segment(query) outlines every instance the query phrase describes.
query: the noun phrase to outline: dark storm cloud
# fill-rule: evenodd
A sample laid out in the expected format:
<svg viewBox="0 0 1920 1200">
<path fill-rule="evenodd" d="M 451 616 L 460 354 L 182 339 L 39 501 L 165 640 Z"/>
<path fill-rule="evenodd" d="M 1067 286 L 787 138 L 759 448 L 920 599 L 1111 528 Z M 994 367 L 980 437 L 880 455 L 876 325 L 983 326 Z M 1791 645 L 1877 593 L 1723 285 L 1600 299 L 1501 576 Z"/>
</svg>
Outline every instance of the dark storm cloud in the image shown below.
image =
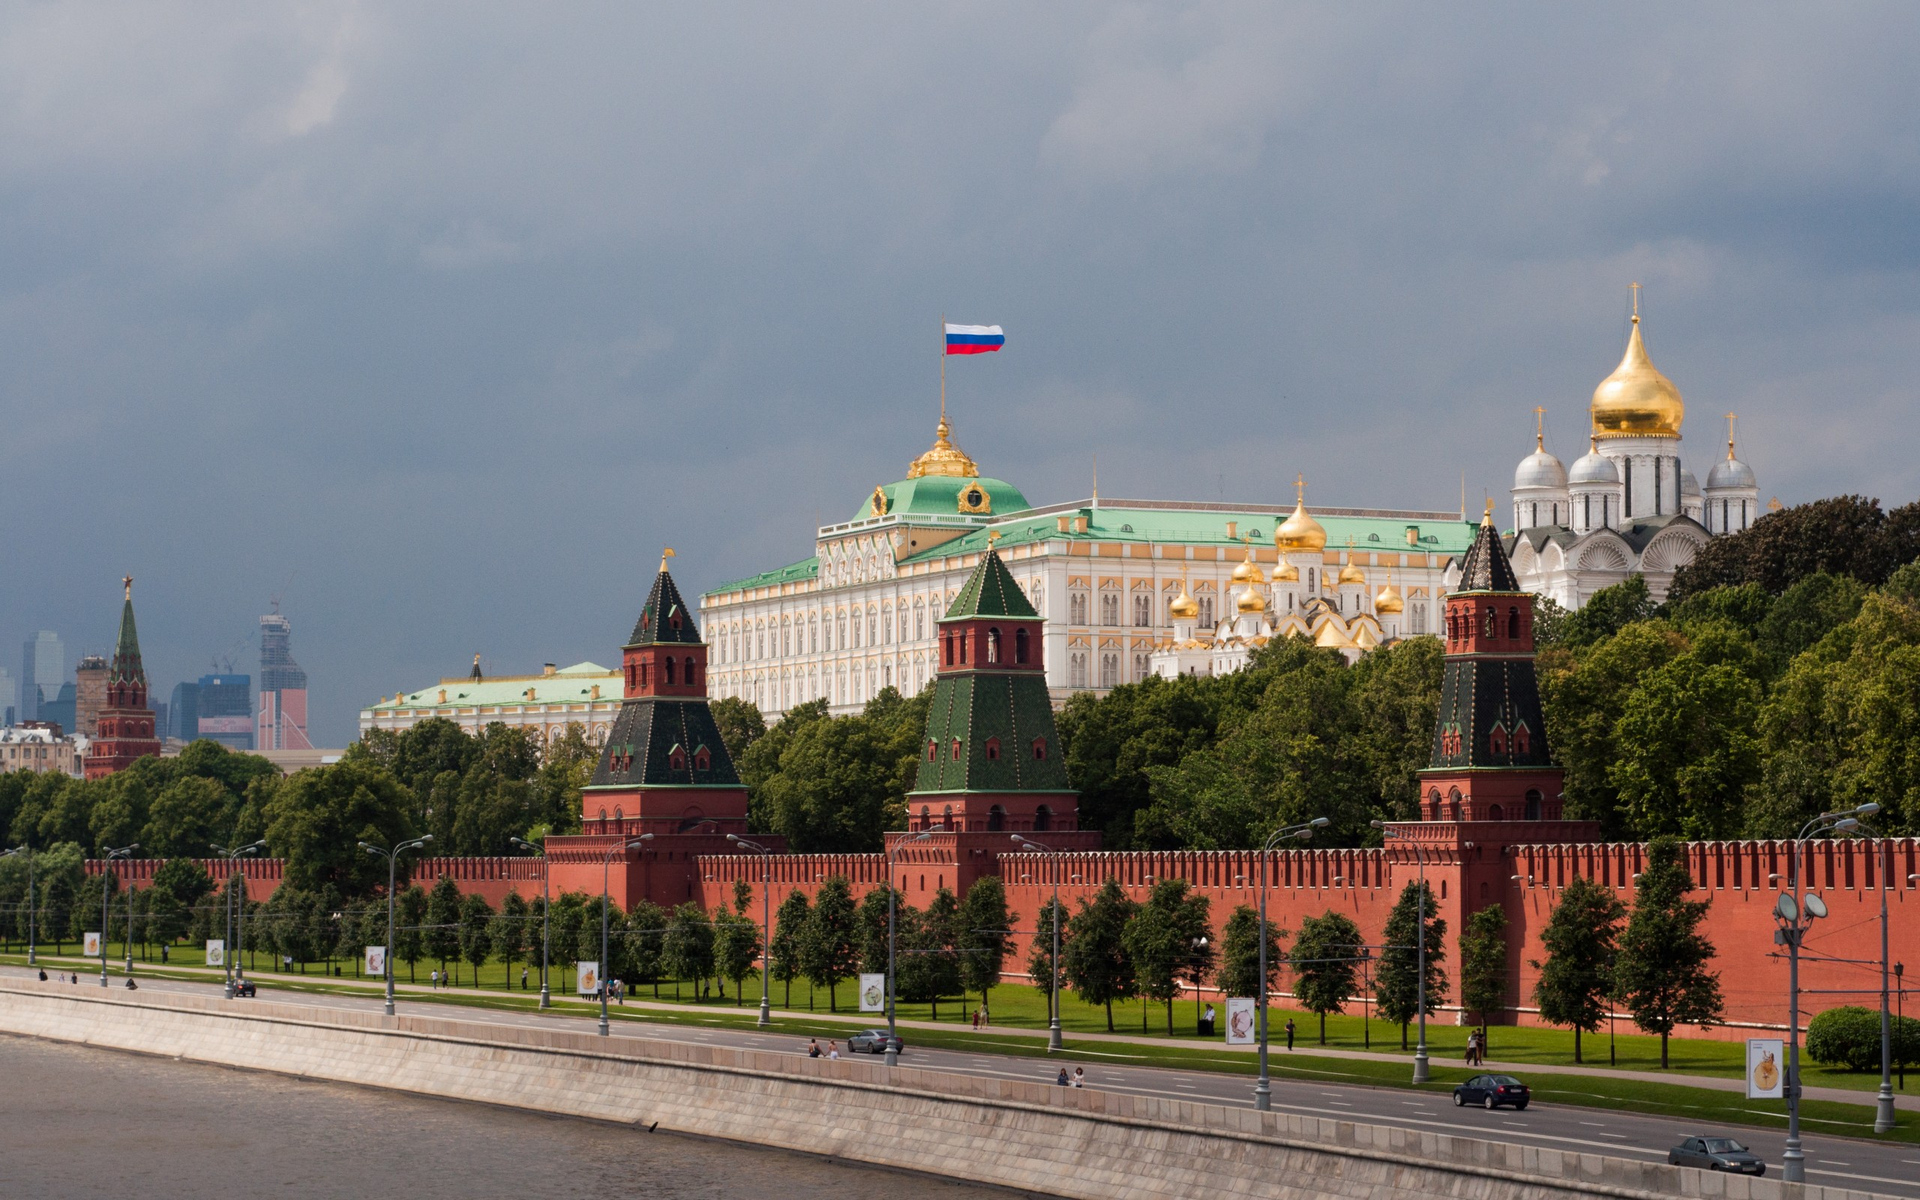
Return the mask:
<svg viewBox="0 0 1920 1200">
<path fill-rule="evenodd" d="M 0 447 L 14 552 L 0 588 L 0 663 L 32 628 L 57 628 L 77 652 L 110 647 L 119 574 L 135 573 L 149 667 L 165 687 L 243 640 L 286 579 L 297 653 L 314 677 L 317 737 L 341 744 L 359 704 L 458 669 L 478 649 L 501 671 L 613 655 L 662 544 L 673 543 L 689 590 L 804 555 L 813 523 L 840 518 L 926 444 L 934 414 L 937 318 L 1004 323 L 1008 350 L 951 372 L 959 442 L 1039 502 L 1085 494 L 1095 453 L 1109 494 L 1279 501 L 1298 471 L 1323 503 L 1442 506 L 1506 485 L 1540 402 L 1556 451 L 1579 453 L 1584 402 L 1621 353 L 1629 280 L 1645 283 L 1650 350 L 1689 399 L 1687 455 L 1704 471 L 1731 408 L 1766 491 L 1790 500 L 1841 491 L 1913 497 L 1917 141 L 1913 21 L 1901 5 L 1541 8 L 1006 5 L 929 13 L 900 6 L 166 7 L 18 7 L 0 21 Z"/>
</svg>

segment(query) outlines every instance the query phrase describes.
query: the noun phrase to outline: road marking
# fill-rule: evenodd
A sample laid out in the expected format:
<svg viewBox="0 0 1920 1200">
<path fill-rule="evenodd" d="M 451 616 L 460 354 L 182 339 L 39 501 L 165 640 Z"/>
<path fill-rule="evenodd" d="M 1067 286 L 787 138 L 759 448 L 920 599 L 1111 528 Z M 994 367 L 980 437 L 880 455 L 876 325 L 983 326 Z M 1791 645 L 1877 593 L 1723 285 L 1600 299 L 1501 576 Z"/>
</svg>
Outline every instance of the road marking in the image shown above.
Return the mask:
<svg viewBox="0 0 1920 1200">
<path fill-rule="evenodd" d="M 1813 1160 L 1824 1165 L 1843 1167 L 1850 1167 L 1852 1163 L 1832 1160 Z"/>
<path fill-rule="evenodd" d="M 1506 1120 L 1503 1123 L 1509 1126 L 1524 1128 L 1528 1127 L 1525 1122 Z"/>
<path fill-rule="evenodd" d="M 1605 1128 L 1604 1123 L 1588 1122 L 1583 1121 L 1579 1123 L 1584 1126 L 1596 1128 Z"/>
</svg>

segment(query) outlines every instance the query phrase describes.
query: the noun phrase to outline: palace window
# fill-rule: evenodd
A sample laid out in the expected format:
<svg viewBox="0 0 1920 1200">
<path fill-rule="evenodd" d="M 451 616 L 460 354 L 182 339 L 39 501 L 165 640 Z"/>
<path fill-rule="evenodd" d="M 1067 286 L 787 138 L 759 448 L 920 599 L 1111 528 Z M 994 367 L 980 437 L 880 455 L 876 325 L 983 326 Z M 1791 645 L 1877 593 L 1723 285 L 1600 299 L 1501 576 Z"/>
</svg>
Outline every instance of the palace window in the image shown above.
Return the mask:
<svg viewBox="0 0 1920 1200">
<path fill-rule="evenodd" d="M 1111 593 L 1103 593 L 1100 598 L 1101 625 L 1120 625 L 1120 612 L 1119 595 Z"/>
<path fill-rule="evenodd" d="M 1100 667 L 1100 687 L 1105 688 L 1113 688 L 1119 681 L 1119 655 L 1111 653 L 1102 653 Z"/>
</svg>

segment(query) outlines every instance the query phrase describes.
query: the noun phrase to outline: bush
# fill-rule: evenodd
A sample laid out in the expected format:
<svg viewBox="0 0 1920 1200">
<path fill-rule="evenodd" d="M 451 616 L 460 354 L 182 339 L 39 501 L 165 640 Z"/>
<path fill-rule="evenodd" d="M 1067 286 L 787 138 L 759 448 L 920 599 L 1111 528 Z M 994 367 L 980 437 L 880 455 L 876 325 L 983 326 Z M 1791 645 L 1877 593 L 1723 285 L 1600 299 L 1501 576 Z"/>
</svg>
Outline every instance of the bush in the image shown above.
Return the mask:
<svg viewBox="0 0 1920 1200">
<path fill-rule="evenodd" d="M 1809 1024 L 1806 1042 L 1807 1055 L 1813 1061 L 1857 1071 L 1878 1070 L 1880 1063 L 1880 1015 L 1878 1010 L 1859 1006 L 1844 1006 L 1827 1010 L 1814 1017 Z M 1894 1063 L 1920 1061 L 1920 1019 L 1895 1017 L 1892 1022 L 1892 1054 Z"/>
</svg>

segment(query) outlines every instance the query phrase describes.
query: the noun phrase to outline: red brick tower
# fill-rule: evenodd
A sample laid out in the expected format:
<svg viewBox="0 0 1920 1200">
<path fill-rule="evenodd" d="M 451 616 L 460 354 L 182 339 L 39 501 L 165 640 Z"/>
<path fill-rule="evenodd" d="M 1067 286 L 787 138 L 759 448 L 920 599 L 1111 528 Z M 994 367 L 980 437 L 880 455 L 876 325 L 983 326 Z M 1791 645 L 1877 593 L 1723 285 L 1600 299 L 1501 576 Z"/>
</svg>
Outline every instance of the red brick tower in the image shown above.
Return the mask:
<svg viewBox="0 0 1920 1200">
<path fill-rule="evenodd" d="M 147 704 L 147 683 L 139 649 L 131 596 L 132 576 L 124 577 L 125 596 L 119 635 L 106 686 L 106 698 L 97 718 L 97 733 L 87 752 L 84 769 L 86 779 L 102 778 L 123 769 L 139 758 L 160 755 L 161 743 L 155 735 L 155 716 Z"/>
</svg>

